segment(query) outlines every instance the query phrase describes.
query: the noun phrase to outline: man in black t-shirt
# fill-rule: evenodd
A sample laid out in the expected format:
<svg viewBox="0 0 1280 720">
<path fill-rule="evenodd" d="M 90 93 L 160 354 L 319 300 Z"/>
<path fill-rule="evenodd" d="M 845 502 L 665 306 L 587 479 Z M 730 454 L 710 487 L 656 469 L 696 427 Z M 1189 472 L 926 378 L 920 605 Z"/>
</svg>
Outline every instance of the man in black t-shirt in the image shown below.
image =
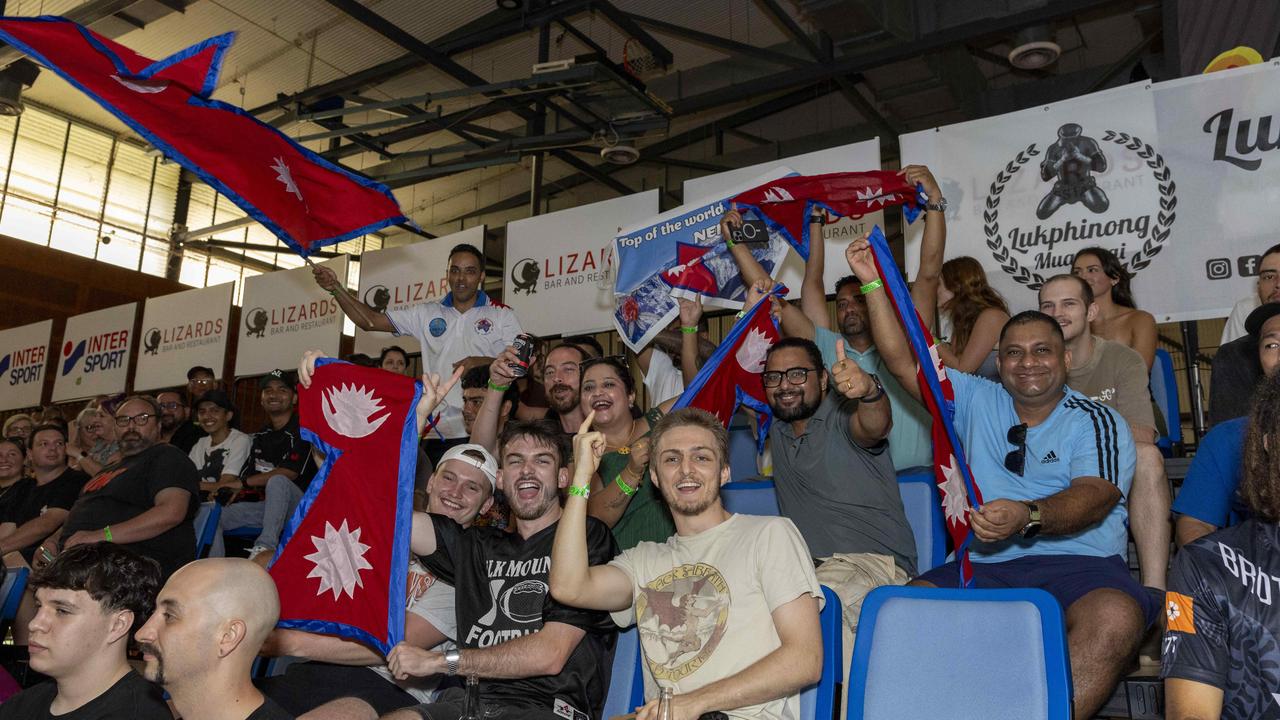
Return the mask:
<svg viewBox="0 0 1280 720">
<path fill-rule="evenodd" d="M 250 558 L 264 565 L 272 559 L 285 524 L 302 498 L 317 468 L 311 460 L 311 445 L 302 438 L 295 407 L 294 380 L 289 373 L 276 369 L 258 379 L 261 404 L 269 417 L 263 429 L 252 436 L 252 445 L 242 480 L 245 490 L 239 499 L 225 508 L 220 518 L 220 526 L 223 531 L 243 527 L 260 527 L 261 531 L 250 551 Z"/>
<path fill-rule="evenodd" d="M 160 422 L 162 441 L 177 447 L 189 455 L 196 442 L 207 434 L 200 426 L 190 420 L 190 408 L 185 399 L 185 391 L 178 389 L 170 389 L 157 393 L 156 399 L 160 407 Z"/>
<path fill-rule="evenodd" d="M 41 720 L 57 718 L 127 718 L 141 720 L 172 720 L 172 716 L 160 690 L 130 669 L 125 652 L 134 629 L 150 614 L 159 582 L 157 563 L 111 543 L 93 543 L 74 547 L 31 576 L 30 584 L 40 609 L 30 623 L 30 668 L 51 677 L 52 681 L 37 685 L 0 704 L 0 720 Z"/>
<path fill-rule="evenodd" d="M 485 527 L 465 529 L 444 515 L 415 514 L 411 547 L 433 573 L 456 588 L 457 637 L 459 649 L 441 653 L 399 643 L 388 656 L 389 669 L 397 678 L 435 674 L 478 675 L 482 717 L 542 720 L 583 720 L 600 716 L 606 690 L 607 668 L 611 667 L 616 631 L 607 613 L 569 608 L 555 601 L 548 592 L 550 556 L 561 511 L 559 492 L 568 484 L 569 444 L 553 422 L 508 422 L 499 441 L 502 466 L 499 477 L 515 515 L 515 533 Z M 383 717 L 398 720 L 454 720 L 463 708 L 465 691 L 456 688 L 444 691 L 436 702 L 398 711 Z M 607 563 L 617 552 L 608 527 L 589 519 L 586 538 L 590 565 Z"/>
<path fill-rule="evenodd" d="M 280 606 L 275 584 L 265 570 L 247 560 L 236 558 L 213 558 L 194 561 L 174 573 L 158 594 L 155 614 L 135 633 L 146 664 L 142 674 L 167 690 L 179 715 L 190 720 L 215 717 L 224 720 L 290 720 L 294 719 L 252 685 L 251 668 L 265 639 L 279 618 Z M 208 705 L 217 702 L 216 712 Z"/>
<path fill-rule="evenodd" d="M 103 541 L 119 543 L 158 561 L 164 578 L 195 557 L 195 539 L 193 523 L 198 507 L 198 474 L 190 459 L 175 447 L 160 442 L 159 409 L 155 400 L 148 396 L 132 396 L 118 407 L 114 418 L 123 457 L 122 461 L 106 467 L 86 483 L 63 526 L 60 543 L 63 550 L 82 544 Z"/>
<path fill-rule="evenodd" d="M 14 500 L 0 512 L 0 558 L 16 552 L 27 565 L 31 564 L 34 552 L 39 543 L 62 525 L 88 477 L 86 474 L 68 467 L 66 450 L 67 436 L 61 425 L 50 424 L 37 427 L 30 437 L 30 459 L 35 478 L 25 478 L 13 487 Z M 13 567 L 20 564 L 16 557 L 5 557 L 6 565 Z"/>
<path fill-rule="evenodd" d="M 1214 532 L 1185 545 L 1174 560 L 1166 595 L 1166 630 L 1163 647 L 1162 674 L 1165 679 L 1166 714 L 1170 720 L 1204 717 L 1234 720 L 1280 717 L 1280 590 L 1280 485 L 1280 475 L 1272 458 L 1280 444 L 1280 375 L 1271 375 L 1256 391 L 1244 442 L 1243 475 L 1239 490 L 1253 517 L 1235 526 Z"/>
</svg>

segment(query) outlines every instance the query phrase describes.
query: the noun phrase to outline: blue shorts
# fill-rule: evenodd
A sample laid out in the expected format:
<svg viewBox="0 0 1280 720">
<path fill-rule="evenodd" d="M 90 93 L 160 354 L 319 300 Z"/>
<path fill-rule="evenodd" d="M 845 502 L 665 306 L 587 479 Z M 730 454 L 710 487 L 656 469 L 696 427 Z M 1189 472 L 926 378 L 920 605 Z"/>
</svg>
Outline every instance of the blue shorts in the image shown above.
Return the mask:
<svg viewBox="0 0 1280 720">
<path fill-rule="evenodd" d="M 971 562 L 974 573 L 974 587 L 984 589 L 1007 588 L 1035 588 L 1048 591 L 1065 610 L 1073 603 L 1095 589 L 1112 589 L 1124 592 L 1138 602 L 1148 628 L 1158 617 L 1159 604 L 1130 574 L 1126 563 L 1117 555 L 1106 557 L 1071 555 L 1043 555 L 1023 557 L 996 563 Z M 915 579 L 940 587 L 956 587 L 959 579 L 958 563 L 953 561 L 933 569 Z"/>
</svg>

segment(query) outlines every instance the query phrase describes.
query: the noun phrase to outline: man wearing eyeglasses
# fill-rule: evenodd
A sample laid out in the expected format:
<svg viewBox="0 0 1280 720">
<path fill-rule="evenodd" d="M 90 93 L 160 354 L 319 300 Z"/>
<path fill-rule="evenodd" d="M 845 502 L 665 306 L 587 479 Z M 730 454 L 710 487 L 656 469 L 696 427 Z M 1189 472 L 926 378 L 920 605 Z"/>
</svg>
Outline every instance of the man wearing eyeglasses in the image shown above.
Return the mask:
<svg viewBox="0 0 1280 720">
<path fill-rule="evenodd" d="M 973 509 L 946 504 L 948 512 L 967 511 L 973 535 L 969 546 L 976 588 L 1035 587 L 1051 593 L 1065 610 L 1074 692 L 1074 717 L 1091 718 L 1108 698 L 1136 652 L 1144 630 L 1156 617 L 1157 602 L 1131 577 L 1123 557 L 1127 550 L 1126 499 L 1133 479 L 1136 452 L 1128 425 L 1118 412 L 1066 387 L 1070 358 L 1060 324 L 1040 311 L 1026 311 L 1011 317 L 1000 333 L 997 357 L 1000 384 L 960 372 L 946 371 L 954 390 L 954 425 L 985 503 Z M 876 344 L 894 376 L 919 399 L 918 366 L 884 290 L 875 290 L 866 296 Z M 853 242 L 845 252 L 851 268 L 865 285 L 881 279 L 866 238 Z M 955 588 L 960 576 L 954 561 L 921 575 L 913 584 Z"/>
<path fill-rule="evenodd" d="M 160 407 L 150 396 L 132 396 L 118 407 L 114 419 L 123 457 L 121 461 L 106 467 L 87 482 L 67 517 L 58 544 L 64 549 L 87 543 L 104 541 L 118 543 L 159 562 L 164 578 L 195 557 L 195 539 L 193 523 L 198 507 L 198 474 L 190 459 L 176 447 L 160 442 Z M 51 553 L 55 544 L 47 539 L 41 546 Z"/>
<path fill-rule="evenodd" d="M 866 594 L 879 585 L 904 584 L 916 571 L 915 539 L 907 522 L 886 440 L 894 420 L 881 381 L 844 355 L 843 339 L 836 340 L 837 358 L 829 371 L 823 367 L 821 352 L 813 341 L 792 336 L 779 341 L 768 350 L 762 380 L 774 420 L 770 434 L 775 487 L 781 512 L 797 526 L 817 564 L 817 579 L 837 592 L 843 604 L 845 665 L 851 657 L 862 602 Z"/>
<path fill-rule="evenodd" d="M 1246 319 L 1259 305 L 1280 302 L 1280 243 L 1267 249 L 1257 261 L 1257 276 L 1256 295 L 1237 302 L 1224 328 L 1221 344 L 1213 360 L 1210 386 L 1209 419 L 1210 426 L 1248 414 L 1254 388 L 1264 376 L 1258 361 L 1256 340 L 1250 337 L 1246 325 Z"/>
<path fill-rule="evenodd" d="M 198 440 L 206 434 L 200 426 L 190 421 L 190 408 L 186 403 L 184 393 L 179 389 L 170 389 L 157 393 L 156 398 L 161 410 L 160 426 L 161 430 L 161 441 L 173 445 L 189 455 Z"/>
</svg>

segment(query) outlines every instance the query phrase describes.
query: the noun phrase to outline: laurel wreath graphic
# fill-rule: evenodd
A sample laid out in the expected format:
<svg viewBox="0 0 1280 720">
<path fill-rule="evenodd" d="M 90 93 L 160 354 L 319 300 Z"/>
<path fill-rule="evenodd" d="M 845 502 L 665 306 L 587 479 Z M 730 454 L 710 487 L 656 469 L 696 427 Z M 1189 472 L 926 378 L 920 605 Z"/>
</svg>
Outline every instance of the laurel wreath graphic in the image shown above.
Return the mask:
<svg viewBox="0 0 1280 720">
<path fill-rule="evenodd" d="M 1176 218 L 1176 186 L 1171 173 L 1162 156 L 1153 147 L 1136 136 L 1107 129 L 1101 141 L 1114 143 L 1132 151 L 1152 170 L 1160 197 L 1156 222 L 1142 247 L 1130 256 L 1127 265 L 1132 272 L 1146 268 L 1167 242 L 1171 228 Z M 1041 152 L 1033 142 L 998 172 L 990 187 L 983 216 L 987 246 L 1002 270 L 1019 283 L 1038 291 L 1045 279 L 1042 275 L 1023 266 L 1010 252 L 999 235 L 999 211 L 1000 195 L 1016 173 Z"/>
</svg>

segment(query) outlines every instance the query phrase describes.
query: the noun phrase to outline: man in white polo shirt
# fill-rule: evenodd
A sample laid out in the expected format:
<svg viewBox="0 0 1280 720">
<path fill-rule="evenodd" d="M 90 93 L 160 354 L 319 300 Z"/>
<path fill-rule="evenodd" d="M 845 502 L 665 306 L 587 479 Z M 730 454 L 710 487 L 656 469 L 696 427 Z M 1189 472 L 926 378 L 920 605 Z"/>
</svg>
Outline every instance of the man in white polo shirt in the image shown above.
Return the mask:
<svg viewBox="0 0 1280 720">
<path fill-rule="evenodd" d="M 317 285 L 334 295 L 345 314 L 361 329 L 413 336 L 421 344 L 424 370 L 447 378 L 459 364 L 469 368 L 489 364 L 522 330 L 512 309 L 490 299 L 483 290 L 485 260 L 480 250 L 470 244 L 459 244 L 452 249 L 449 258 L 448 277 L 450 292 L 440 300 L 382 312 L 364 303 L 346 289 L 331 269 L 323 266 L 312 266 Z M 462 403 L 461 385 L 455 385 L 439 408 L 438 423 L 427 432 L 429 440 L 424 448 L 434 464 L 448 447 L 465 441 L 466 435 L 461 409 Z"/>
</svg>

